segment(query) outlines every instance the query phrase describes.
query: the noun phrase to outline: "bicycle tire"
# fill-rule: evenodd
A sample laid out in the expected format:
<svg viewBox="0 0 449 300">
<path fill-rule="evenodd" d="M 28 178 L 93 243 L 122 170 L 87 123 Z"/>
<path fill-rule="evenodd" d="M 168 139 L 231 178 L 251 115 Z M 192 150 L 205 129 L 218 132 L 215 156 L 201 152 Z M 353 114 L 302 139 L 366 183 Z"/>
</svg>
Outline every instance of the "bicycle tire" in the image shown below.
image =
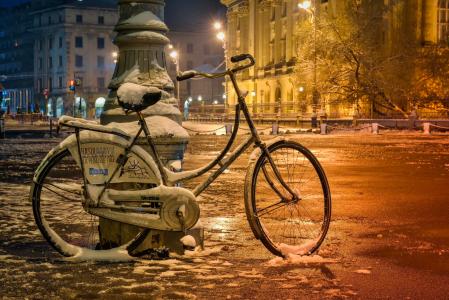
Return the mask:
<svg viewBox="0 0 449 300">
<path fill-rule="evenodd" d="M 261 153 L 257 159 L 250 162 L 245 183 L 245 209 L 248 221 L 254 234 L 270 252 L 277 256 L 285 257 L 290 254 L 309 255 L 315 252 L 323 242 L 329 229 L 331 218 L 331 195 L 329 185 L 324 171 L 317 159 L 308 149 L 295 142 L 282 140 L 269 146 L 268 151 L 287 185 L 299 195 L 301 200 L 282 203 L 280 194 L 287 197 L 288 193 L 276 178 L 265 153 Z M 290 157 L 302 160 L 302 166 L 298 168 L 289 162 Z M 303 177 L 307 171 L 310 177 L 306 182 Z M 267 172 L 271 168 L 272 176 Z M 265 217 L 271 211 L 273 215 Z M 268 211 L 273 206 L 273 210 Z"/>
<path fill-rule="evenodd" d="M 65 185 L 73 186 L 82 185 L 82 173 L 67 147 L 56 151 L 48 157 L 34 180 L 30 192 L 34 218 L 38 228 L 45 239 L 57 252 L 66 257 L 72 257 L 78 254 L 82 249 L 95 250 L 110 250 L 126 246 L 129 255 L 134 256 L 134 251 L 143 241 L 149 232 L 149 229 L 139 229 L 135 237 L 120 244 L 102 243 L 100 234 L 94 233 L 96 229 L 99 233 L 98 222 L 98 217 L 89 214 L 83 209 L 81 196 L 82 190 L 80 186 L 69 192 Z M 94 238 L 90 241 L 85 241 L 82 237 L 86 232 L 86 226 L 82 223 L 91 218 L 89 233 Z M 65 199 L 58 199 L 57 197 L 64 198 L 64 195 L 70 194 L 75 195 L 75 191 L 79 188 L 79 199 L 71 199 L 70 203 Z M 61 179 L 62 174 L 68 175 L 66 179 Z M 79 229 L 75 232 L 67 231 L 75 228 Z M 80 212 L 75 219 L 75 212 Z M 53 195 L 51 199 L 45 199 L 51 195 Z M 50 178 L 54 181 L 50 184 Z M 67 217 L 67 213 L 72 214 Z"/>
</svg>

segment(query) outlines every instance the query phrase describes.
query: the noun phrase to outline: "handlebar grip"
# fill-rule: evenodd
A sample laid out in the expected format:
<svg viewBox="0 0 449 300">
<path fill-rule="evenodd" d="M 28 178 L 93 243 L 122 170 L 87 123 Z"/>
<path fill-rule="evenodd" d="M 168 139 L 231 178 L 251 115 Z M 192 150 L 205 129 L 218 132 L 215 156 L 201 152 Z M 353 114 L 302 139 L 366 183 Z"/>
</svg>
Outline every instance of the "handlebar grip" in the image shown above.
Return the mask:
<svg viewBox="0 0 449 300">
<path fill-rule="evenodd" d="M 232 63 L 236 63 L 242 61 L 246 59 L 252 58 L 253 57 L 249 54 L 241 54 L 231 57 L 231 61 Z"/>
<path fill-rule="evenodd" d="M 183 72 L 176 77 L 177 81 L 182 81 L 190 79 L 196 76 L 197 74 L 197 72 L 192 70 L 191 71 L 187 71 Z"/>
</svg>

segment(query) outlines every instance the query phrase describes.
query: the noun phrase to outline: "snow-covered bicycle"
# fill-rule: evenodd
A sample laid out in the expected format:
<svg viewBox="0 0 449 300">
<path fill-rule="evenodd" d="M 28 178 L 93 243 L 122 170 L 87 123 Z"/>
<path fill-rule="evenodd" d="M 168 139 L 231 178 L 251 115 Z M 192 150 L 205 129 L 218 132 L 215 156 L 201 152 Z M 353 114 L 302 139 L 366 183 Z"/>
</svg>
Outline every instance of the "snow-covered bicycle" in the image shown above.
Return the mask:
<svg viewBox="0 0 449 300">
<path fill-rule="evenodd" d="M 193 227 L 199 219 L 200 211 L 196 198 L 245 151 L 252 146 L 256 149 L 251 155 L 245 181 L 244 198 L 247 218 L 255 238 L 260 240 L 270 252 L 278 256 L 285 256 L 291 253 L 305 255 L 315 252 L 325 239 L 331 219 L 331 195 L 325 172 L 312 152 L 295 142 L 280 138 L 267 142 L 262 141 L 252 120 L 245 99 L 247 94 L 238 87 L 236 73 L 255 65 L 254 58 L 248 54 L 241 54 L 230 59 L 236 65 L 222 73 L 208 74 L 195 71 L 187 71 L 178 76 L 179 81 L 195 77 L 214 78 L 229 76 L 239 100 L 236 106 L 234 129 L 228 143 L 217 157 L 205 166 L 193 171 L 174 172 L 165 166 L 158 155 L 149 126 L 140 112 L 161 100 L 161 91 L 154 88 L 125 91 L 133 87 L 123 85 L 117 93 L 135 97 L 118 97 L 118 101 L 124 110 L 135 113 L 139 119 L 132 134 L 123 130 L 122 125 L 103 126 L 96 123 L 69 117 L 61 117 L 60 125 L 74 128 L 75 132 L 49 153 L 38 168 L 34 176 L 30 194 L 36 223 L 44 238 L 61 254 L 68 257 L 84 252 L 102 254 L 101 250 L 126 249 L 130 255 L 136 255 L 135 250 L 147 236 L 150 230 L 184 231 Z M 109 220 L 137 226 L 138 230 L 133 238 L 112 243 L 102 235 L 100 223 Z M 242 111 L 250 130 L 251 135 L 231 152 L 239 127 Z M 205 174 L 211 171 L 207 179 L 192 191 L 178 186 L 181 183 Z M 147 140 L 151 155 L 136 143 L 142 133 Z"/>
</svg>

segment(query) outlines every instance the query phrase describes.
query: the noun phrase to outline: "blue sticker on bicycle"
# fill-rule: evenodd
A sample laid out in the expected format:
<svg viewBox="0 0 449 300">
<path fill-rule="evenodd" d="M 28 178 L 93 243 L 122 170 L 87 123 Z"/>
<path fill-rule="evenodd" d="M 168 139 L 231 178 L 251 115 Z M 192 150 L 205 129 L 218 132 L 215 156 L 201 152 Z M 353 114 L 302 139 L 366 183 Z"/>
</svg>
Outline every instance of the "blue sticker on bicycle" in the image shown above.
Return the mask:
<svg viewBox="0 0 449 300">
<path fill-rule="evenodd" d="M 89 173 L 91 176 L 95 176 L 102 175 L 107 176 L 109 174 L 109 170 L 107 169 L 100 169 L 91 168 L 89 169 Z"/>
</svg>

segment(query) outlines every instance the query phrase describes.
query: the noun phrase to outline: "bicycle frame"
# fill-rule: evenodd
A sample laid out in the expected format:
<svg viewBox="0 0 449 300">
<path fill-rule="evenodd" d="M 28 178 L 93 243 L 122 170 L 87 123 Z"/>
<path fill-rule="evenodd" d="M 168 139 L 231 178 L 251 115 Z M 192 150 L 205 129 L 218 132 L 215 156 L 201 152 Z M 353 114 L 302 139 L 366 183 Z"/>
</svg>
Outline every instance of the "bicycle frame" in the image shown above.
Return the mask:
<svg viewBox="0 0 449 300">
<path fill-rule="evenodd" d="M 173 185 L 193 179 L 201 176 L 208 172 L 218 165 L 220 167 L 212 173 L 208 178 L 194 188 L 193 193 L 196 196 L 200 195 L 207 188 L 237 159 L 253 144 L 257 147 L 266 155 L 277 179 L 293 198 L 287 200 L 273 184 L 272 187 L 281 198 L 286 202 L 291 201 L 300 200 L 298 196 L 284 181 L 270 154 L 266 145 L 262 141 L 252 119 L 243 94 L 238 86 L 235 74 L 236 72 L 245 69 L 241 66 L 236 68 L 227 70 L 226 72 L 217 74 L 201 74 L 208 78 L 216 78 L 225 76 L 229 76 L 238 97 L 238 101 L 235 114 L 234 127 L 229 140 L 226 146 L 217 157 L 206 166 L 196 170 L 176 173 L 172 172 L 165 167 L 160 159 L 154 142 L 144 118 L 139 111 L 137 114 L 140 129 L 134 137 L 127 137 L 131 142 L 117 161 L 117 167 L 108 181 L 100 194 L 99 199 L 110 185 L 114 177 L 120 169 L 124 167 L 127 161 L 127 157 L 133 147 L 137 142 L 142 132 L 144 133 L 156 164 L 161 175 L 163 184 Z M 230 151 L 235 142 L 238 132 L 241 118 L 240 113 L 243 112 L 245 119 L 251 133 L 250 137 L 240 144 L 231 154 Z M 93 129 L 87 129 L 89 130 L 122 136 L 109 130 Z M 75 127 L 77 139 L 78 149 L 80 148 L 79 128 Z M 79 151 L 82 173 L 84 174 L 84 167 L 82 163 L 81 151 Z M 85 185 L 87 185 L 86 178 L 84 178 Z"/>
</svg>

